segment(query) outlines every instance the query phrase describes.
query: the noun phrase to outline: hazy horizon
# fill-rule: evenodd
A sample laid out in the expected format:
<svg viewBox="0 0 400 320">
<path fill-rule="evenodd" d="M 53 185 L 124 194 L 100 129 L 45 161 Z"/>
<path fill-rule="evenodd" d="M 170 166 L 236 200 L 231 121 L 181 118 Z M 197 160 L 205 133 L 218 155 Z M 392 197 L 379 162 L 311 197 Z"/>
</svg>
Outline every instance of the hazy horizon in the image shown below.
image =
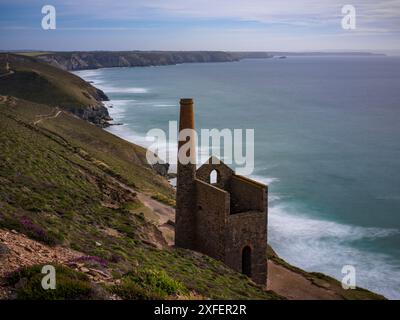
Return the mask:
<svg viewBox="0 0 400 320">
<path fill-rule="evenodd" d="M 135 52 L 133 51 L 142 52 L 233 52 L 244 53 L 255 52 L 276 54 L 280 53 L 297 54 L 354 54 L 358 53 L 363 54 L 373 54 L 377 55 L 381 54 L 386 55 L 390 55 L 390 53 L 384 52 L 379 52 L 375 50 L 358 50 L 360 51 L 352 50 L 324 50 L 302 51 L 294 51 L 272 50 L 216 50 L 208 49 L 190 50 L 192 49 L 184 50 L 174 50 L 148 49 L 144 50 L 144 49 L 119 50 L 107 49 L 85 50 L 65 50 L 35 49 L 14 49 L 1 49 L 0 52 L 44 52 L 42 53 L 49 52 Z M 400 51 L 396 51 L 397 54 L 400 54 Z"/>
</svg>

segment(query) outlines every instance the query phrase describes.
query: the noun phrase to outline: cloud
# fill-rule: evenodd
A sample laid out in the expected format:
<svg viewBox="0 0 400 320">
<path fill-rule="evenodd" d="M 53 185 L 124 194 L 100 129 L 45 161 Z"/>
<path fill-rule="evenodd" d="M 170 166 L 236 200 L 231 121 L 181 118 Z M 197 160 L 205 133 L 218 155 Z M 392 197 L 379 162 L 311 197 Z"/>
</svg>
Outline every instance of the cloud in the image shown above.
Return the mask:
<svg viewBox="0 0 400 320">
<path fill-rule="evenodd" d="M 58 20 L 57 25 L 58 30 L 73 33 L 80 37 L 93 35 L 95 31 L 102 32 L 104 38 L 107 31 L 113 32 L 118 39 L 125 36 L 127 40 L 135 39 L 139 45 L 143 43 L 154 48 L 170 44 L 175 49 L 190 49 L 197 43 L 203 45 L 202 49 L 211 48 L 224 49 L 223 44 L 232 49 L 236 46 L 245 49 L 268 49 L 268 44 L 274 44 L 274 50 L 290 46 L 284 41 L 291 41 L 302 49 L 312 47 L 317 50 L 318 45 L 325 48 L 329 45 L 343 48 L 347 46 L 352 48 L 357 44 L 363 48 L 368 46 L 372 49 L 384 46 L 398 48 L 398 38 L 400 34 L 400 0 L 245 0 L 71 0 L 67 1 L 54 0 L 50 2 L 56 7 Z M 22 32 L 24 28 L 39 26 L 41 4 L 33 0 L 1 0 L 0 11 L 4 5 L 13 9 L 0 24 L 0 27 Z M 355 6 L 357 15 L 357 29 L 349 31 L 341 28 L 342 6 L 348 3 Z M 142 41 L 141 33 L 146 35 L 146 39 Z M 107 46 L 107 41 L 101 42 Z"/>
<path fill-rule="evenodd" d="M 58 9 L 58 14 L 64 16 L 86 16 L 90 19 L 124 21 L 133 19 L 140 20 L 163 20 L 174 19 L 191 20 L 229 19 L 240 21 L 251 21 L 269 24 L 316 25 L 316 24 L 337 23 L 341 16 L 341 8 L 345 3 L 341 0 L 245 0 L 124 0 L 115 1 L 111 0 L 71 0 L 67 1 L 53 0 L 52 4 Z M 400 20 L 400 0 L 350 0 L 350 4 L 356 7 L 359 19 L 364 20 L 369 24 L 397 23 L 398 27 Z M 24 7 L 38 2 L 31 0 L 8 0 L 1 2 Z"/>
</svg>

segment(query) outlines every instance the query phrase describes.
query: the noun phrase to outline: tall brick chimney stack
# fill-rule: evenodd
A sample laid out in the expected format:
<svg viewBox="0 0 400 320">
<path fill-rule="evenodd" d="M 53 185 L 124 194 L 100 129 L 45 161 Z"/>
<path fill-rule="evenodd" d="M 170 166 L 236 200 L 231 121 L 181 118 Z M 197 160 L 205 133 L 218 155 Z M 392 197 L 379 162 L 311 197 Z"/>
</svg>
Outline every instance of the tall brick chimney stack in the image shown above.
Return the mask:
<svg viewBox="0 0 400 320">
<path fill-rule="evenodd" d="M 175 245 L 181 247 L 190 249 L 194 248 L 195 241 L 194 237 L 195 219 L 196 210 L 194 200 L 195 187 L 194 182 L 196 170 L 196 142 L 193 135 L 185 141 L 178 141 L 178 154 L 182 146 L 185 145 L 186 150 L 190 142 L 190 155 L 188 151 L 186 156 L 190 156 L 191 162 L 187 164 L 181 163 L 178 158 L 177 171 L 176 213 L 175 234 Z M 185 129 L 195 129 L 194 122 L 194 112 L 193 99 L 180 99 L 180 109 L 179 132 Z"/>
</svg>

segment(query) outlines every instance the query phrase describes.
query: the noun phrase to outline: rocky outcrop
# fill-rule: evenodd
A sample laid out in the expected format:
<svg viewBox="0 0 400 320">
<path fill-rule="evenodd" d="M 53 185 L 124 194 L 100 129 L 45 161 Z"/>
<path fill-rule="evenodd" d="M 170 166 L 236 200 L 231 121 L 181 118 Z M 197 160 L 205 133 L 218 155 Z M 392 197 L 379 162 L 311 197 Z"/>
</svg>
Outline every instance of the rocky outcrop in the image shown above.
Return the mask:
<svg viewBox="0 0 400 320">
<path fill-rule="evenodd" d="M 168 176 L 168 172 L 170 165 L 167 163 L 154 163 L 152 167 L 158 174 L 164 177 L 166 177 Z"/>
<path fill-rule="evenodd" d="M 110 125 L 109 123 L 112 119 L 109 115 L 108 111 L 106 107 L 102 105 L 95 105 L 97 106 L 92 106 L 90 107 L 71 110 L 72 113 L 83 119 L 93 123 L 101 127 L 106 127 Z"/>
<path fill-rule="evenodd" d="M 93 86 L 89 83 L 89 86 L 93 89 L 90 93 L 93 98 L 98 101 L 109 101 L 109 99 L 107 95 L 101 90 Z"/>
<path fill-rule="evenodd" d="M 8 274 L 24 267 L 36 264 L 54 264 L 65 263 L 65 262 L 84 255 L 76 251 L 59 246 L 52 246 L 45 245 L 29 238 L 25 235 L 13 230 L 0 229 L 0 279 L 2 279 Z M 3 281 L 0 281 L 0 300 L 10 298 L 11 292 L 7 287 L 3 286 Z"/>
</svg>

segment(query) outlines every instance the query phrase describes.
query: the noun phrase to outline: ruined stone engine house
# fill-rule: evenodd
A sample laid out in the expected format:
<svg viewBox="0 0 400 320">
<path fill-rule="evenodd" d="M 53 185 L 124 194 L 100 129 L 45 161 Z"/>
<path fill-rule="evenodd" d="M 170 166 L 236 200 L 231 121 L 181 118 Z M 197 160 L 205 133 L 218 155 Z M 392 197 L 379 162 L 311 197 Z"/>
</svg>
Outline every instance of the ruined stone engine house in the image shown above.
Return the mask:
<svg viewBox="0 0 400 320">
<path fill-rule="evenodd" d="M 177 175 L 176 218 L 175 245 L 181 247 L 201 252 L 221 261 L 230 267 L 252 278 L 257 284 L 266 285 L 267 273 L 267 259 L 266 255 L 267 243 L 267 186 L 237 174 L 221 161 L 212 157 L 197 170 L 196 161 L 186 164 L 181 164 L 178 160 Z M 188 129 L 195 129 L 193 99 L 180 99 L 180 113 L 179 130 Z M 179 142 L 178 151 L 183 144 L 191 143 L 190 150 L 194 152 L 189 157 L 195 157 L 195 142 L 193 138 Z M 217 174 L 217 178 L 215 184 L 210 180 L 210 176 Z"/>
</svg>

